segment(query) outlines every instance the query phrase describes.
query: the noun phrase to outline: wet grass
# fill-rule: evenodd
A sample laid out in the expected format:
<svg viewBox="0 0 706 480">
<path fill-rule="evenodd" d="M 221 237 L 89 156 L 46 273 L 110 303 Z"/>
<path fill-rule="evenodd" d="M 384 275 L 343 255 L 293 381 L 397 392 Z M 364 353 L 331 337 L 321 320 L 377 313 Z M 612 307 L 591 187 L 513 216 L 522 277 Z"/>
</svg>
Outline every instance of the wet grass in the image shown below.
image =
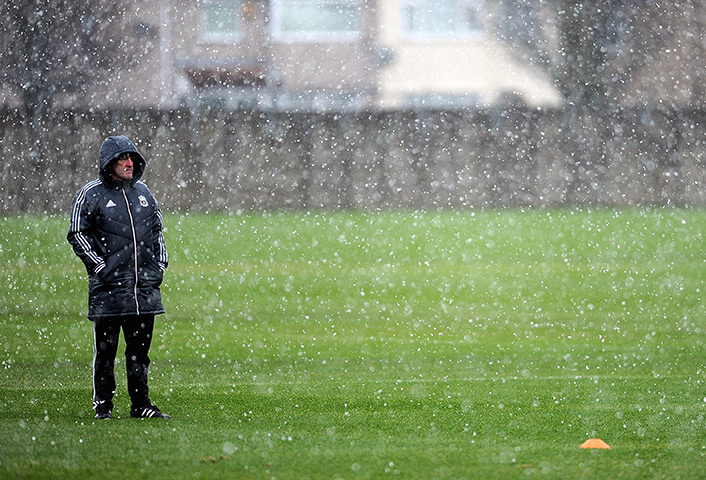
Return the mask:
<svg viewBox="0 0 706 480">
<path fill-rule="evenodd" d="M 129 419 L 122 360 L 117 362 L 118 391 L 114 421 L 94 422 L 90 408 L 91 328 L 84 316 L 86 296 L 83 269 L 64 240 L 68 219 L 61 217 L 13 217 L 0 219 L 0 346 L 0 478 L 408 478 L 698 478 L 706 476 L 706 360 L 703 292 L 706 275 L 706 212 L 698 210 L 566 210 L 349 213 L 292 213 L 229 215 L 169 215 L 166 219 L 171 262 L 163 291 L 168 314 L 160 317 L 152 353 L 151 384 L 153 401 L 175 417 L 167 422 Z M 613 447 L 609 451 L 581 450 L 580 443 L 598 436 Z"/>
</svg>

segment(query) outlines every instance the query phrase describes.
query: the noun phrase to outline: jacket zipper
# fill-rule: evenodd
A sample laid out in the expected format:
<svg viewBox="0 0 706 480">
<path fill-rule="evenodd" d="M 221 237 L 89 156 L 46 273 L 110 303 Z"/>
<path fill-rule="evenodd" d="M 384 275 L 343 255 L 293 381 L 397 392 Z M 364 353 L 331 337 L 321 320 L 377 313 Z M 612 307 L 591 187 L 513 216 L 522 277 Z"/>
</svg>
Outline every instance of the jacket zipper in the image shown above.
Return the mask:
<svg viewBox="0 0 706 480">
<path fill-rule="evenodd" d="M 140 315 L 140 311 L 139 307 L 137 287 L 138 279 L 137 247 L 136 238 L 136 234 L 133 219 L 130 208 L 128 199 L 126 195 L 125 190 L 121 187 L 121 191 L 123 195 L 126 205 L 130 222 L 133 239 L 134 259 L 134 270 L 135 274 L 134 291 L 134 295 L 136 307 L 137 315 Z"/>
</svg>

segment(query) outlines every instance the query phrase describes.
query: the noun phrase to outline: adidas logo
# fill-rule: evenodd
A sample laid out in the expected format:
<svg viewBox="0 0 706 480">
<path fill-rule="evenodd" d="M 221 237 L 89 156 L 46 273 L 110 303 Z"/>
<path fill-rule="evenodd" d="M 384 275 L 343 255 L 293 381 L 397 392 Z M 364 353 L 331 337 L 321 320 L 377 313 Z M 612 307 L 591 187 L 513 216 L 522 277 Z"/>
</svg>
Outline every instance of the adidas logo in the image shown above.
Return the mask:
<svg viewBox="0 0 706 480">
<path fill-rule="evenodd" d="M 111 200 L 109 200 L 106 205 L 106 208 L 114 207 L 117 205 Z"/>
</svg>

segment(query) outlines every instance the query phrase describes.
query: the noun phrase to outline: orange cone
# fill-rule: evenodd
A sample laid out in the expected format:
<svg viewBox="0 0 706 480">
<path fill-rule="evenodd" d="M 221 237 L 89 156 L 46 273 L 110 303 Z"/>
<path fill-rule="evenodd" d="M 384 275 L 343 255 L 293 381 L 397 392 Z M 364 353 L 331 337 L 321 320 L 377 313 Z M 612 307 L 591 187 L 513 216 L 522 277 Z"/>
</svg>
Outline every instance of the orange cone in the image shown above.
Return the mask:
<svg viewBox="0 0 706 480">
<path fill-rule="evenodd" d="M 580 446 L 580 448 L 589 449 L 610 449 L 611 447 L 602 440 L 600 439 L 590 439 L 586 441 Z"/>
</svg>

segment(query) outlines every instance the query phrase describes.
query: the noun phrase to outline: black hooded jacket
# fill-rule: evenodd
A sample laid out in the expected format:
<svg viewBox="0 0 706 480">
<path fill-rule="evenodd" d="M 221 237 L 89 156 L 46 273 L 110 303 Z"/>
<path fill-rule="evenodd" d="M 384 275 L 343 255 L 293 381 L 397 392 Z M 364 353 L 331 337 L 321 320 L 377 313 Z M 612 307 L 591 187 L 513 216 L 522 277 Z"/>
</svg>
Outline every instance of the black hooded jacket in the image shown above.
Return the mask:
<svg viewBox="0 0 706 480">
<path fill-rule="evenodd" d="M 99 318 L 164 313 L 161 297 L 160 286 L 169 260 L 164 242 L 162 216 L 157 202 L 145 184 L 139 181 L 144 171 L 146 162 L 133 143 L 125 135 L 106 138 L 100 149 L 99 176 L 79 190 L 73 200 L 71 211 L 71 221 L 67 238 L 77 256 L 83 261 L 89 276 L 89 295 L 88 318 L 92 320 Z M 133 160 L 133 178 L 129 181 L 115 181 L 110 174 L 114 161 L 123 153 L 131 153 Z"/>
</svg>

